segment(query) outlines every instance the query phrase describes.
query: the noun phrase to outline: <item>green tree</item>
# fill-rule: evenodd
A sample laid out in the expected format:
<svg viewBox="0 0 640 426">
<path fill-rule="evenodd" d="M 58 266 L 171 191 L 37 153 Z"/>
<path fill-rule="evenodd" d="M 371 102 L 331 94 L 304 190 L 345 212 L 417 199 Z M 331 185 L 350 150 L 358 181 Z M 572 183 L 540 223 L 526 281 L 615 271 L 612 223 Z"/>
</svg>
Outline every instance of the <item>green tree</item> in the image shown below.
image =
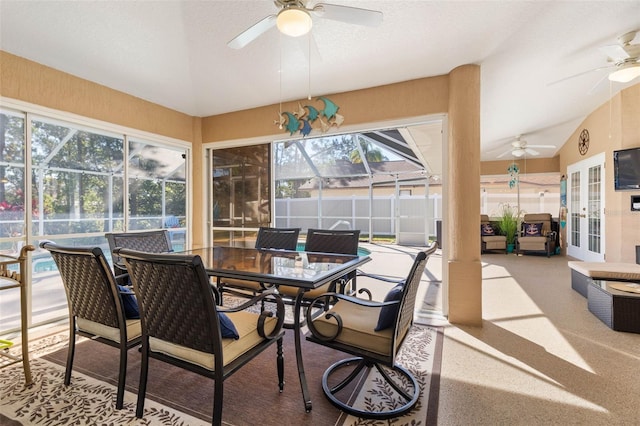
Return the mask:
<svg viewBox="0 0 640 426">
<path fill-rule="evenodd" d="M 372 143 L 362 138 L 359 138 L 359 142 L 361 149 L 365 156 L 367 162 L 381 162 L 386 160 L 388 158 L 385 157 L 380 149 L 373 147 Z M 350 152 L 349 157 L 352 163 L 356 164 L 358 163 L 362 163 L 362 159 L 361 157 L 360 150 L 356 149 Z"/>
</svg>

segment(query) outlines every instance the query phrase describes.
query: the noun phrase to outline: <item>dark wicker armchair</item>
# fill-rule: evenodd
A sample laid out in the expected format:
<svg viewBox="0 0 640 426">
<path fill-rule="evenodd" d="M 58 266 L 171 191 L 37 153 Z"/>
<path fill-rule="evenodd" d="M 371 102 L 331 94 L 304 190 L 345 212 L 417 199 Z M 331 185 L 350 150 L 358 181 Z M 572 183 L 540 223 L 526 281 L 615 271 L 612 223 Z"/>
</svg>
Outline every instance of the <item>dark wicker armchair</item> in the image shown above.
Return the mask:
<svg viewBox="0 0 640 426">
<path fill-rule="evenodd" d="M 296 250 L 300 228 L 282 228 L 260 227 L 258 233 L 256 241 L 255 248 L 265 250 L 289 250 L 294 251 Z M 232 294 L 243 297 L 254 297 L 258 294 L 266 289 L 265 285 L 259 282 L 228 278 L 217 277 L 217 287 L 220 293 L 226 292 Z"/>
<path fill-rule="evenodd" d="M 112 255 L 112 260 L 116 277 L 119 277 L 126 274 L 126 268 L 120 258 L 113 253 L 115 248 L 119 247 L 153 253 L 163 253 L 172 251 L 172 246 L 169 234 L 167 230 L 155 230 L 153 231 L 114 233 L 106 233 L 105 236 L 108 242 Z M 118 278 L 119 284 L 125 284 L 128 282 L 125 278 Z"/>
<path fill-rule="evenodd" d="M 222 421 L 223 395 L 223 381 L 271 345 L 277 343 L 276 359 L 279 390 L 284 390 L 284 365 L 282 349 L 284 306 L 275 289 L 266 290 L 257 297 L 236 308 L 224 309 L 216 305 L 214 294 L 215 288 L 211 286 L 201 258 L 197 255 L 165 254 L 146 253 L 120 248 L 115 253 L 123 258 L 131 277 L 140 308 L 142 325 L 142 359 L 136 416 L 140 419 L 143 415 L 149 367 L 149 358 L 154 358 L 210 378 L 214 379 L 213 425 L 220 425 Z M 276 315 L 264 310 L 259 314 L 246 311 L 248 307 L 259 303 L 264 297 L 275 303 Z"/>
<path fill-rule="evenodd" d="M 39 245 L 50 252 L 60 272 L 68 300 L 70 333 L 68 353 L 64 383 L 70 385 L 75 349 L 76 335 L 81 335 L 120 349 L 120 360 L 116 404 L 117 409 L 122 409 L 125 386 L 128 349 L 139 346 L 141 339 L 141 327 L 139 319 L 126 319 L 121 295 L 109 265 L 100 247 L 91 248 L 63 247 L 50 242 L 44 242 Z"/>
<path fill-rule="evenodd" d="M 362 418 L 385 419 L 400 416 L 413 408 L 418 400 L 420 391 L 418 383 L 412 373 L 395 362 L 396 356 L 413 322 L 416 293 L 429 256 L 438 248 L 435 243 L 426 250 L 417 254 L 413 265 L 405 281 L 392 289 L 383 302 L 374 302 L 339 293 L 330 293 L 319 297 L 316 301 L 326 305 L 326 298 L 337 298 L 337 303 L 322 316 L 313 317 L 310 308 L 307 313 L 307 322 L 309 329 L 306 340 L 345 352 L 355 356 L 338 362 L 330 366 L 323 375 L 322 385 L 325 395 L 335 406 L 348 413 Z M 379 371 L 383 380 L 398 394 L 397 400 L 400 406 L 385 410 L 374 405 L 361 407 L 355 406 L 349 392 L 340 392 L 344 389 L 350 390 L 354 379 L 367 376 L 368 371 L 374 367 Z M 349 366 L 353 368 L 350 372 L 338 371 Z M 335 385 L 336 380 L 334 376 L 335 372 L 340 381 Z"/>
</svg>

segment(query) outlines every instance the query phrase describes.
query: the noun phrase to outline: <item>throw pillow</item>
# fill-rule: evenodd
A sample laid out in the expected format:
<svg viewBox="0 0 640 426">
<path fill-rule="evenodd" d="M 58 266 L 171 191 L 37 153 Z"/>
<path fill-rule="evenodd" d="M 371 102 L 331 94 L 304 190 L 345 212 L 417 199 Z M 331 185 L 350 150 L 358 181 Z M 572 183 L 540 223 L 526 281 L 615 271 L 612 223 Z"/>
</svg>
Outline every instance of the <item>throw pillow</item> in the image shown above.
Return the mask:
<svg viewBox="0 0 640 426">
<path fill-rule="evenodd" d="M 393 305 L 383 306 L 380 312 L 377 324 L 374 330 L 376 331 L 380 331 L 393 326 L 396 319 L 397 314 L 399 310 L 399 303 Z M 395 301 L 401 300 L 402 296 L 403 288 L 403 284 L 398 284 L 390 290 L 384 298 L 384 302 Z"/>
<path fill-rule="evenodd" d="M 235 326 L 231 320 L 225 313 L 218 312 L 221 335 L 224 338 L 228 338 L 239 339 L 239 335 Z"/>
<path fill-rule="evenodd" d="M 140 317 L 138 304 L 134 292 L 129 288 L 125 286 L 118 285 L 118 289 L 120 293 L 123 307 L 125 312 L 125 317 L 128 319 L 139 319 Z"/>
<path fill-rule="evenodd" d="M 492 224 L 488 223 L 486 224 L 481 224 L 481 236 L 492 236 L 497 235 L 497 234 Z"/>
<path fill-rule="evenodd" d="M 542 231 L 543 223 L 525 223 L 524 228 L 525 237 L 526 236 L 542 236 Z"/>
</svg>

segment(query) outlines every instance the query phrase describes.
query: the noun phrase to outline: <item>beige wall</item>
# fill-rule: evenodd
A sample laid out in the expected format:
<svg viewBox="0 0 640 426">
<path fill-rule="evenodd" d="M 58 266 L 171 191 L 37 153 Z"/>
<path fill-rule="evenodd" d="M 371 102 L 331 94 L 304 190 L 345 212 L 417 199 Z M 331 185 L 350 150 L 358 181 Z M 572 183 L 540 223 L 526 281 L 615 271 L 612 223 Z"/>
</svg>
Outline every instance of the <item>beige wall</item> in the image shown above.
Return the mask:
<svg viewBox="0 0 640 426">
<path fill-rule="evenodd" d="M 448 114 L 450 145 L 448 184 L 449 209 L 448 244 L 452 251 L 449 255 L 447 273 L 450 287 L 449 302 L 454 309 L 449 318 L 460 323 L 479 324 L 481 320 L 481 274 L 479 266 L 479 245 L 468 240 L 472 235 L 475 242 L 479 222 L 479 197 L 464 197 L 469 193 L 479 193 L 480 170 L 484 174 L 503 173 L 506 162 L 492 162 L 479 164 L 479 66 L 467 65 L 454 69 L 450 75 L 415 80 L 351 92 L 327 95 L 338 105 L 347 125 L 356 125 L 437 114 Z M 0 96 L 9 98 L 190 142 L 193 146 L 193 176 L 194 198 L 192 217 L 192 241 L 197 247 L 206 241 L 204 196 L 203 143 L 265 137 L 279 133 L 273 122 L 278 116 L 279 106 L 275 105 L 203 118 L 189 116 L 4 52 L 0 51 Z M 611 168 L 612 150 L 640 146 L 640 84 L 622 92 L 590 115 L 569 139 L 556 158 L 527 160 L 527 168 L 530 173 L 560 171 L 566 174 L 567 166 L 584 158 L 577 153 L 577 137 L 582 128 L 588 128 L 591 134 L 591 144 L 588 155 L 605 152 L 607 160 L 606 187 L 606 247 L 607 261 L 634 261 L 634 245 L 640 244 L 640 213 L 629 211 L 629 192 L 614 192 Z M 283 104 L 283 110 L 295 110 L 298 102 Z"/>
<path fill-rule="evenodd" d="M 448 105 L 448 76 L 438 76 L 354 91 L 327 95 L 339 108 L 339 113 L 345 117 L 344 125 L 354 125 L 409 118 L 427 115 L 446 113 Z M 279 133 L 284 137 L 288 136 L 287 132 L 278 129 L 273 121 L 278 119 L 280 108 L 278 104 L 213 116 L 203 118 L 202 136 L 205 143 L 267 136 Z M 282 103 L 282 111 L 297 111 L 298 101 Z"/>
<path fill-rule="evenodd" d="M 475 234 L 479 224 L 479 201 L 475 198 L 456 198 L 455 192 L 463 188 L 467 191 L 476 187 L 479 193 L 479 66 L 466 65 L 451 71 L 452 84 L 449 75 L 427 78 L 345 93 L 327 94 L 340 108 L 340 112 L 345 118 L 345 124 L 354 125 L 420 117 L 433 114 L 450 114 L 449 131 L 454 147 L 451 171 L 456 170 L 456 161 L 464 162 L 454 175 L 450 171 L 447 178 L 455 182 L 450 192 L 455 193 L 450 203 L 465 202 L 469 205 L 454 206 L 454 218 L 449 224 L 449 247 L 455 247 L 456 267 L 448 273 L 449 282 L 459 296 L 450 297 L 449 301 L 456 307 L 454 319 L 471 324 L 481 324 L 481 301 L 480 296 L 481 276 L 478 272 L 479 244 L 466 244 L 462 239 Z M 119 125 L 191 142 L 193 146 L 193 183 L 192 240 L 194 245 L 202 245 L 206 240 L 204 222 L 206 215 L 204 205 L 205 178 L 202 143 L 264 137 L 277 133 L 273 123 L 279 109 L 275 105 L 215 116 L 199 118 L 189 116 L 4 52 L 0 52 L 0 96 L 6 97 Z M 297 102 L 283 105 L 283 110 L 294 110 Z"/>
<path fill-rule="evenodd" d="M 196 120 L 192 117 L 89 81 L 81 79 L 54 69 L 5 52 L 0 50 L 0 92 L 1 96 L 83 116 L 189 142 L 195 142 L 195 129 L 200 127 Z"/>
<path fill-rule="evenodd" d="M 640 195 L 640 191 L 614 191 L 613 176 L 613 151 L 626 148 L 640 147 L 640 83 L 619 93 L 588 116 L 565 143 L 559 152 L 560 162 L 560 170 L 566 175 L 568 166 L 600 153 L 605 153 L 605 261 L 635 262 L 635 246 L 640 244 L 640 212 L 630 212 L 630 195 Z M 579 134 L 584 129 L 588 129 L 590 136 L 589 152 L 584 156 L 580 155 L 577 148 Z"/>
<path fill-rule="evenodd" d="M 542 173 L 559 172 L 560 168 L 560 161 L 559 156 L 551 158 L 544 158 L 526 159 L 522 158 L 518 159 L 512 159 L 501 161 L 483 161 L 480 165 L 480 171 L 481 175 L 504 175 L 509 165 L 516 163 L 521 171 L 528 173 Z"/>
</svg>

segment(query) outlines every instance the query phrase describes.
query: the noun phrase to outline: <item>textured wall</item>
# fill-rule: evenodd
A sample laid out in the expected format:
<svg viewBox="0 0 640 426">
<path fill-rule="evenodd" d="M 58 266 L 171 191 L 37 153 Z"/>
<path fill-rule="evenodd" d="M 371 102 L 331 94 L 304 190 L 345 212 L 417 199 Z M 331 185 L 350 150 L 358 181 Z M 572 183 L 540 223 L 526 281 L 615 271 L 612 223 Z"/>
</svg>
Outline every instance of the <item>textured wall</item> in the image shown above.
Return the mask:
<svg viewBox="0 0 640 426">
<path fill-rule="evenodd" d="M 640 195 L 640 191 L 615 191 L 613 180 L 613 151 L 627 148 L 640 147 L 640 83 L 619 93 L 588 116 L 567 140 L 560 151 L 560 170 L 566 175 L 568 166 L 600 153 L 605 153 L 605 260 L 612 262 L 635 262 L 635 246 L 640 244 L 640 212 L 630 212 L 630 195 Z M 577 147 L 579 133 L 586 128 L 590 134 L 590 147 L 585 157 L 579 154 Z"/>
<path fill-rule="evenodd" d="M 6 97 L 107 122 L 194 143 L 194 118 L 189 116 L 135 97 L 54 69 L 5 52 L 0 50 L 0 95 Z"/>
</svg>

